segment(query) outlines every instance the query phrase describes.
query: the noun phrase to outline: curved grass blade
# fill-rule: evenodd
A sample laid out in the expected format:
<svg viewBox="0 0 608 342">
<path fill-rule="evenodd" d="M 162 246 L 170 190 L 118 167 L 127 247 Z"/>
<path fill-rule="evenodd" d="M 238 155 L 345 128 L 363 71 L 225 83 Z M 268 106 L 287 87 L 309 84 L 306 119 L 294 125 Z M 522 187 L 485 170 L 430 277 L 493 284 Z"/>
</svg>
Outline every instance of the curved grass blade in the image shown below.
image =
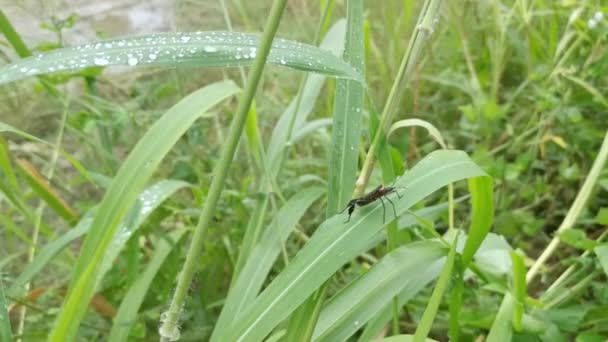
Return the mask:
<svg viewBox="0 0 608 342">
<path fill-rule="evenodd" d="M 443 269 L 435 286 L 426 308 L 416 330 L 413 341 L 416 342 L 421 342 L 425 341 L 431 329 L 434 320 L 436 316 L 445 291 L 452 276 L 452 272 L 456 255 L 458 240 L 456 235 L 456 238 L 453 242 L 444 265 Z"/>
<path fill-rule="evenodd" d="M 236 341 L 261 340 L 275 327 L 300 305 L 306 298 L 343 265 L 365 251 L 370 239 L 383 228 L 383 208 L 379 203 L 356 211 L 348 223 L 344 223 L 344 215 L 337 215 L 325 221 L 292 261 L 258 297 L 253 304 L 238 317 L 229 334 L 222 337 L 223 340 Z M 397 216 L 404 213 L 413 205 L 440 188 L 452 182 L 466 178 L 487 176 L 463 151 L 442 150 L 431 153 L 397 181 L 396 186 L 407 186 L 408 192 L 400 199 L 393 199 Z"/>
<path fill-rule="evenodd" d="M 139 195 L 138 202 L 144 205 L 134 205 L 126 216 L 133 219 L 123 221 L 121 225 L 122 229 L 115 237 L 107 253 L 104 258 L 104 265 L 99 273 L 99 280 L 105 274 L 128 238 L 160 204 L 178 190 L 188 185 L 188 183 L 174 180 L 163 180 L 147 188 Z M 52 259 L 73 241 L 87 233 L 91 225 L 93 218 L 93 212 L 89 212 L 89 214 L 83 217 L 72 230 L 71 229 L 59 238 L 46 245 L 36 256 L 32 263 L 28 264 L 23 271 L 7 291 L 10 295 L 15 297 L 20 296 L 24 285 L 40 272 Z"/>
<path fill-rule="evenodd" d="M 118 39 L 103 40 L 83 45 L 58 49 L 31 57 L 26 58 L 0 68 L 0 84 L 11 82 L 31 76 L 49 73 L 71 71 L 96 66 L 124 65 L 129 66 L 170 66 L 225 67 L 246 66 L 252 64 L 256 56 L 259 39 L 258 35 L 233 32 L 179 32 L 177 33 L 165 33 Z M 268 63 L 284 66 L 299 70 L 318 73 L 328 76 L 353 79 L 362 82 L 362 77 L 348 64 L 325 49 L 285 39 L 275 38 L 267 59 Z"/>
<path fill-rule="evenodd" d="M 181 228 L 169 234 L 170 243 L 166 238 L 158 239 L 157 247 L 153 256 L 145 270 L 129 289 L 121 303 L 116 316 L 115 316 L 108 340 L 116 342 L 121 341 L 127 341 L 131 329 L 136 321 L 137 313 L 152 282 L 166 258 L 186 232 L 187 228 Z"/>
<path fill-rule="evenodd" d="M 437 241 L 423 241 L 400 247 L 385 256 L 365 274 L 351 283 L 331 300 L 323 310 L 313 336 L 313 341 L 341 341 L 345 340 L 386 307 L 400 292 L 406 292 L 411 299 L 430 282 L 438 276 L 443 266 L 447 249 Z"/>
<path fill-rule="evenodd" d="M 296 224 L 308 208 L 324 191 L 319 187 L 313 187 L 298 192 L 284 204 L 266 230 L 259 242 L 254 248 L 245 265 L 238 277 L 234 285 L 230 290 L 219 318 L 215 326 L 211 341 L 215 341 L 220 336 L 224 335 L 238 314 L 255 299 L 281 250 L 281 248 Z"/>
<path fill-rule="evenodd" d="M 79 326 L 98 279 L 97 275 L 107 249 L 115 234 L 119 224 L 135 201 L 139 193 L 169 150 L 198 117 L 213 106 L 238 92 L 239 88 L 231 82 L 218 82 L 205 87 L 187 96 L 165 113 L 148 131 L 133 149 L 119 170 L 103 199 L 92 223 L 92 228 L 84 241 L 67 296 L 55 325 L 49 336 L 49 341 L 58 341 L 74 340 Z"/>
</svg>

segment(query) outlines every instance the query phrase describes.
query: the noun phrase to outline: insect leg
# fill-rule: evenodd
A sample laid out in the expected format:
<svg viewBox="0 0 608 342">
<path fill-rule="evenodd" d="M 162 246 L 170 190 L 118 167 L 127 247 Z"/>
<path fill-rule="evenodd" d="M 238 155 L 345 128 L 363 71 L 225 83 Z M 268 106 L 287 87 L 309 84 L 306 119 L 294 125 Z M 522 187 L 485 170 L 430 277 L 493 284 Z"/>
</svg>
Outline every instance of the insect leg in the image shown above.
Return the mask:
<svg viewBox="0 0 608 342">
<path fill-rule="evenodd" d="M 386 198 L 392 206 L 394 212 L 394 216 L 395 220 L 397 218 L 396 209 L 393 201 L 391 200 L 389 199 L 391 198 L 386 197 Z"/>
<path fill-rule="evenodd" d="M 381 202 L 383 207 L 383 224 L 385 224 L 386 219 L 385 215 L 386 217 L 386 209 L 385 204 L 382 197 L 378 197 L 378 198 Z"/>
<path fill-rule="evenodd" d="M 343 223 L 348 223 L 350 221 L 352 213 L 353 213 L 355 206 L 355 204 L 349 202 L 349 205 L 347 206 L 348 212 L 348 217 L 346 221 Z M 345 212 L 343 211 L 347 209 L 346 208 L 342 211 L 343 212 Z"/>
</svg>

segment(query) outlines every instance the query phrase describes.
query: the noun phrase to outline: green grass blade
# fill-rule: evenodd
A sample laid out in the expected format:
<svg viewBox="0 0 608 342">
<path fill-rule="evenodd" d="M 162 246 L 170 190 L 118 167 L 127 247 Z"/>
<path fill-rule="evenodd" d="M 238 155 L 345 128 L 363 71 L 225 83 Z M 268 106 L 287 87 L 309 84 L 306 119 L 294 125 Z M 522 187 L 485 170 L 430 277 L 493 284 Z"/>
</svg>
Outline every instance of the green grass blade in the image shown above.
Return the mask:
<svg viewBox="0 0 608 342">
<path fill-rule="evenodd" d="M 145 203 L 146 206 L 136 205 L 131 208 L 127 217 L 131 217 L 131 220 L 126 220 L 121 224 L 122 230 L 115 237 L 104 259 L 104 265 L 99 273 L 100 280 L 103 274 L 110 268 L 118 253 L 128 238 L 160 204 L 175 192 L 188 184 L 180 181 L 170 180 L 163 180 L 147 188 L 140 194 L 138 199 L 139 203 Z M 40 272 L 59 253 L 73 241 L 87 233 L 91 225 L 93 214 L 88 214 L 79 221 L 76 226 L 57 239 L 51 242 L 41 249 L 31 263 L 27 265 L 8 290 L 9 295 L 16 297 L 20 295 L 24 285 Z"/>
<path fill-rule="evenodd" d="M 456 255 L 458 240 L 456 237 L 452 244 L 442 271 L 425 310 L 416 330 L 413 340 L 415 342 L 421 342 L 425 341 L 430 331 L 440 305 L 444 293 L 452 276 L 452 272 Z"/>
<path fill-rule="evenodd" d="M 83 45 L 58 49 L 35 56 L 26 58 L 0 68 L 0 84 L 16 81 L 31 76 L 55 72 L 65 72 L 96 66 L 124 65 L 129 66 L 164 66 L 231 67 L 251 65 L 256 57 L 259 40 L 258 35 L 233 32 L 181 32 L 177 33 L 165 33 L 118 39 L 103 40 Z M 362 77 L 348 64 L 325 49 L 285 39 L 275 38 L 266 62 L 299 70 L 317 73 L 329 76 L 354 79 L 362 82 Z"/>
<path fill-rule="evenodd" d="M 170 242 L 164 237 L 157 240 L 155 252 L 146 268 L 139 278 L 136 280 L 126 293 L 114 318 L 108 341 L 118 342 L 119 341 L 127 341 L 131 329 L 136 322 L 137 313 L 152 282 L 168 255 L 179 242 L 188 229 L 182 228 L 172 232 L 169 236 Z"/>
<path fill-rule="evenodd" d="M 110 188 L 106 193 L 91 225 L 92 227 L 84 242 L 67 296 L 55 325 L 49 336 L 49 341 L 65 341 L 74 339 L 97 281 L 97 274 L 105 253 L 115 234 L 119 224 L 130 206 L 134 204 L 139 193 L 170 149 L 197 118 L 207 110 L 221 101 L 237 93 L 239 89 L 231 82 L 220 82 L 205 87 L 189 95 L 171 108 L 153 125 L 133 149 L 115 177 Z"/>
<path fill-rule="evenodd" d="M 521 332 L 522 330 L 522 321 L 524 314 L 524 304 L 526 300 L 526 282 L 525 278 L 526 274 L 526 270 L 523 257 L 514 251 L 510 252 L 513 267 L 512 280 L 512 291 L 514 299 L 513 318 L 513 326 L 515 330 Z"/>
<path fill-rule="evenodd" d="M 471 195 L 471 204 L 472 208 L 471 221 L 471 225 L 468 232 L 465 246 L 462 252 L 462 257 L 463 265 L 466 267 L 473 257 L 487 235 L 492 225 L 494 212 L 493 199 L 492 179 L 488 177 L 486 178 L 477 178 L 469 179 L 469 188 Z"/>
<path fill-rule="evenodd" d="M 332 299 L 323 310 L 314 334 L 313 341 L 343 341 L 353 334 L 391 302 L 395 296 L 402 292 L 407 292 L 411 299 L 430 282 L 438 276 L 442 268 L 447 250 L 439 243 L 435 241 L 422 241 L 401 247 L 386 255 L 365 274 L 351 283 Z"/>
<path fill-rule="evenodd" d="M 263 338 L 325 281 L 343 265 L 365 251 L 369 240 L 385 226 L 382 222 L 383 212 L 380 203 L 361 209 L 354 213 L 349 223 L 344 223 L 345 215 L 337 215 L 324 222 L 316 231 L 309 242 L 300 251 L 292 261 L 258 297 L 251 307 L 240 315 L 238 319 L 239 324 L 234 326 L 229 335 L 225 336 L 226 340 L 234 341 L 259 340 Z M 485 172 L 472 162 L 464 152 L 451 150 L 444 150 L 431 153 L 397 181 L 396 186 L 407 186 L 408 192 L 400 199 L 394 199 L 397 215 L 403 214 L 413 205 L 440 188 L 454 181 L 472 177 L 486 177 Z"/>
<path fill-rule="evenodd" d="M 7 311 L 8 305 L 4 293 L 4 286 L 2 280 L 0 276 L 0 341 L 13 341 L 12 337 L 11 326 L 10 318 Z"/>
<path fill-rule="evenodd" d="M 308 116 L 312 111 L 325 81 L 325 76 L 313 74 L 314 75 L 308 75 L 302 90 L 301 98 L 298 105 L 298 96 L 289 104 L 287 108 L 282 114 L 274 129 L 268 146 L 267 153 L 268 162 L 271 173 L 276 176 L 280 166 L 280 160 L 283 154 L 283 150 L 289 139 L 288 132 L 289 123 L 295 115 L 293 127 L 295 128 L 302 127 L 305 123 Z M 321 43 L 320 48 L 330 51 L 337 58 L 342 55 L 344 44 L 346 25 L 346 20 L 339 20 L 330 29 Z"/>
<path fill-rule="evenodd" d="M 32 135 L 18 129 L 10 125 L 0 121 L 0 132 L 8 132 L 16 134 L 20 136 L 29 140 L 44 144 L 56 149 L 55 145 Z M 84 167 L 74 158 L 66 152 L 60 149 L 58 149 L 60 155 L 70 162 L 75 169 L 79 171 L 79 173 L 89 181 L 93 182 L 90 176 Z"/>
<path fill-rule="evenodd" d="M 11 287 L 7 291 L 10 295 L 15 297 L 20 296 L 22 291 L 24 290 L 23 286 L 39 273 L 52 259 L 73 241 L 82 236 L 89 230 L 92 219 L 91 215 L 85 215 L 76 225 L 76 226 L 57 239 L 49 243 L 40 250 L 30 264 L 27 265 L 18 277 L 14 281 Z"/>
<path fill-rule="evenodd" d="M 358 153 L 361 136 L 361 124 L 363 111 L 364 89 L 360 83 L 350 80 L 337 80 L 333 114 L 332 144 L 328 170 L 328 202 L 326 212 L 329 217 L 342 209 L 351 198 L 358 170 Z M 363 0 L 358 0 L 347 1 L 347 25 L 344 58 L 359 73 L 364 74 L 365 66 L 365 54 L 363 40 Z"/>
<path fill-rule="evenodd" d="M 268 227 L 257 245 L 256 245 L 234 285 L 230 290 L 219 318 L 215 326 L 211 341 L 217 340 L 219 336 L 225 335 L 238 314 L 253 302 L 259 292 L 284 244 L 296 224 L 308 208 L 324 191 L 319 187 L 313 187 L 298 192 L 284 204 Z"/>
<path fill-rule="evenodd" d="M 496 316 L 493 323 L 488 335 L 486 339 L 487 342 L 494 342 L 511 341 L 513 332 L 512 331 L 513 304 L 513 298 L 510 293 L 506 293 Z"/>
</svg>

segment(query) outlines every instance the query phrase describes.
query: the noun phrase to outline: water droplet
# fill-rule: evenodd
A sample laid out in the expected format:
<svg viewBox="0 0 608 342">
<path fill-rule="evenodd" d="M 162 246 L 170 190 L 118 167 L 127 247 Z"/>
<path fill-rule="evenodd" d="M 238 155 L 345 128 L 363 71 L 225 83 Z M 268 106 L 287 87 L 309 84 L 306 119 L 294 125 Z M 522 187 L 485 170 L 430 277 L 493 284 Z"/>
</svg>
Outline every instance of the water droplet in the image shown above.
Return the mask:
<svg viewBox="0 0 608 342">
<path fill-rule="evenodd" d="M 281 57 L 280 62 L 281 64 L 285 65 L 287 62 L 282 58 Z"/>
<path fill-rule="evenodd" d="M 104 58 L 95 58 L 94 60 L 94 64 L 100 66 L 104 66 L 109 64 L 109 60 Z"/>
<path fill-rule="evenodd" d="M 211 46 L 205 46 L 204 45 L 203 50 L 206 52 L 211 53 L 216 52 L 219 50 L 215 47 Z"/>
<path fill-rule="evenodd" d="M 129 66 L 133 66 L 137 65 L 139 61 L 138 60 L 138 59 L 134 57 L 130 57 L 128 60 L 128 64 Z"/>
<path fill-rule="evenodd" d="M 182 36 L 181 39 L 182 42 L 186 42 L 186 44 L 189 40 L 190 42 L 191 37 L 189 36 Z"/>
<path fill-rule="evenodd" d="M 151 60 L 155 60 L 157 57 L 157 55 L 153 53 L 152 53 L 148 55 L 148 58 Z"/>
</svg>

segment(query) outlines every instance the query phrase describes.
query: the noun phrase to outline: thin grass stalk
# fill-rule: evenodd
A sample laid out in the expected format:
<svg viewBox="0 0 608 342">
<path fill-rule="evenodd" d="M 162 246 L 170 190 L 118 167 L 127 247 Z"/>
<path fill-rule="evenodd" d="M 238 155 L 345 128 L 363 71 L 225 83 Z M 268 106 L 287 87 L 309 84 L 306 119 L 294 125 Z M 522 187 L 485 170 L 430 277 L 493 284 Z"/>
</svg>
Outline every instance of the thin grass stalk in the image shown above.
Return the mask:
<svg viewBox="0 0 608 342">
<path fill-rule="evenodd" d="M 235 151 L 243 130 L 246 119 L 265 65 L 266 59 L 285 7 L 287 0 L 274 0 L 260 43 L 257 56 L 247 78 L 247 82 L 228 135 L 210 187 L 209 192 L 202 211 L 183 267 L 178 278 L 178 283 L 169 309 L 165 314 L 164 320 L 159 330 L 161 341 L 169 341 L 180 333 L 177 322 L 179 313 L 184 304 L 190 283 L 191 283 L 198 260 L 201 253 L 206 230 L 214 214 L 217 203 L 223 188 L 227 173 L 234 156 Z"/>
<path fill-rule="evenodd" d="M 423 49 L 433 32 L 436 20 L 439 16 L 439 11 L 441 4 L 441 0 L 427 0 L 424 5 L 420 15 L 411 40 L 404 55 L 397 75 L 394 81 L 386 102 L 384 106 L 379 127 L 375 134 L 359 177 L 357 180 L 353 197 L 360 197 L 363 193 L 372 171 L 375 160 L 375 156 L 378 152 L 380 146 L 381 138 L 389 128 L 394 116 L 396 106 L 398 105 L 403 88 L 411 79 L 414 74 L 415 67 L 419 60 Z"/>
<path fill-rule="evenodd" d="M 592 166 L 588 175 L 567 214 L 556 232 L 555 236 L 531 267 L 526 276 L 526 282 L 529 284 L 548 260 L 553 254 L 557 248 L 560 242 L 559 233 L 571 229 L 584 207 L 592 192 L 593 188 L 597 182 L 600 174 L 608 158 L 608 131 L 605 136 L 599 152 Z"/>
<path fill-rule="evenodd" d="M 59 155 L 60 148 L 64 135 L 64 130 L 67 120 L 69 100 L 64 100 L 64 109 L 62 113 L 60 125 L 51 159 L 48 170 L 45 175 L 46 179 L 49 181 L 53 178 Z M 36 254 L 44 210 L 46 207 L 44 200 L 41 199 L 36 211 L 36 215 L 34 229 L 32 233 L 32 244 L 29 246 L 27 254 L 27 262 L 28 264 L 32 263 Z M 27 310 L 27 305 L 22 305 L 20 308 L 16 334 L 23 337 Z M 28 293 L 31 288 L 31 280 L 24 285 L 24 293 Z M 17 341 L 22 341 L 20 337 Z"/>
<path fill-rule="evenodd" d="M 0 8 L 0 32 L 2 32 L 9 43 L 21 58 L 23 58 L 33 55 L 29 49 L 25 44 L 8 19 Z"/>
</svg>

